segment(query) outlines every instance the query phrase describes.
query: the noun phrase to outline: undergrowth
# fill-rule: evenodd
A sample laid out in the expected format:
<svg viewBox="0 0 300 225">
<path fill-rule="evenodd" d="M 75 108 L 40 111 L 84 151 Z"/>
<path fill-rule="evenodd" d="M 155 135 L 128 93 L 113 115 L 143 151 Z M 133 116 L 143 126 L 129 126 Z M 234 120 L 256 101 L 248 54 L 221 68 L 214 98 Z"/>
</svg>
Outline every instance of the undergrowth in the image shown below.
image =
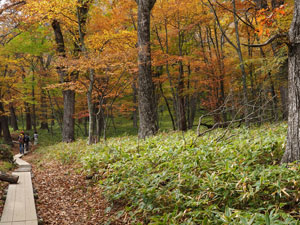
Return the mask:
<svg viewBox="0 0 300 225">
<path fill-rule="evenodd" d="M 231 130 L 229 137 L 225 137 L 220 141 L 216 143 L 215 138 L 222 134 L 223 130 L 217 130 L 195 140 L 196 135 L 193 131 L 183 134 L 178 132 L 168 133 L 161 133 L 145 140 L 139 140 L 135 137 L 110 138 L 107 142 L 90 146 L 86 146 L 86 140 L 80 140 L 71 144 L 61 143 L 57 145 L 48 147 L 39 151 L 47 152 L 48 157 L 58 159 L 65 163 L 80 163 L 87 174 L 96 174 L 104 194 L 112 204 L 123 204 L 124 211 L 119 212 L 129 214 L 134 224 L 273 224 L 298 224 L 300 189 L 300 166 L 296 164 L 281 166 L 279 162 L 284 150 L 286 135 L 286 124 L 274 124 L 250 129 L 242 128 Z"/>
</svg>

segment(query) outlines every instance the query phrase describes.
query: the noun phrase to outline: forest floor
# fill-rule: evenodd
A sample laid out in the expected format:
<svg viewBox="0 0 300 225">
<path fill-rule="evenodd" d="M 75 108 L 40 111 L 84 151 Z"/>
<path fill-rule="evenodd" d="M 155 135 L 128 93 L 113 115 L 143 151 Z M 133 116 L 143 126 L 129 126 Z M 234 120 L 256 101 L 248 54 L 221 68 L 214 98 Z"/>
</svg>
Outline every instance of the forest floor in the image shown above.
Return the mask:
<svg viewBox="0 0 300 225">
<path fill-rule="evenodd" d="M 8 186 L 8 183 L 4 182 L 0 182 L 0 215 L 1 217 L 4 206 L 5 200 L 3 198 L 5 190 Z M 0 164 L 2 163 L 1 161 Z"/>
<path fill-rule="evenodd" d="M 285 148 L 287 123 L 274 123 L 248 128 L 242 127 L 230 130 L 225 138 L 224 129 L 218 129 L 197 139 L 195 131 L 190 131 L 183 134 L 179 132 L 160 132 L 155 136 L 142 141 L 135 136 L 127 136 L 113 137 L 94 145 L 86 145 L 86 138 L 78 138 L 74 143 L 63 143 L 55 142 L 46 135 L 40 134 L 40 145 L 23 158 L 33 166 L 33 184 L 38 196 L 36 203 L 39 218 L 43 219 L 44 224 L 72 224 L 79 225 L 92 224 L 185 224 L 189 225 L 204 224 L 275 224 L 298 225 L 300 220 L 299 208 L 300 204 L 300 167 L 297 163 L 282 167 L 279 163 Z M 224 138 L 218 141 L 219 136 Z"/>
<path fill-rule="evenodd" d="M 43 220 L 44 224 L 59 225 L 67 225 L 71 224 L 76 225 L 86 224 L 84 225 L 106 224 L 108 220 L 112 224 L 129 224 L 126 217 L 115 219 L 114 212 L 106 213 L 105 210 L 108 206 L 107 202 L 102 195 L 98 185 L 91 180 L 87 180 L 85 175 L 79 172 L 79 165 L 64 165 L 58 161 L 50 160 L 51 161 L 43 160 L 42 165 L 40 162 L 40 154 L 31 153 L 23 158 L 32 164 L 32 170 L 34 175 L 33 180 L 33 185 L 38 194 L 38 198 L 36 202 L 38 217 Z M 115 212 L 120 211 L 117 207 Z"/>
</svg>

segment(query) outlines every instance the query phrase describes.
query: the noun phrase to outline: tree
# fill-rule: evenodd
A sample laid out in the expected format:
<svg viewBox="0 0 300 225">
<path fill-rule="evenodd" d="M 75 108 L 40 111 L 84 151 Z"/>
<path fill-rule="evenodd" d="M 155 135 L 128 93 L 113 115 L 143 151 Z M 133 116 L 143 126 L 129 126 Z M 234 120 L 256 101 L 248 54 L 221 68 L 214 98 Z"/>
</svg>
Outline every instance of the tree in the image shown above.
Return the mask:
<svg viewBox="0 0 300 225">
<path fill-rule="evenodd" d="M 151 67 L 151 61 L 150 38 L 150 13 L 155 4 L 156 0 L 136 0 L 138 7 L 138 64 L 139 70 L 138 83 L 139 85 L 138 90 L 139 112 L 140 123 L 139 124 L 139 137 L 142 138 L 156 134 L 158 128 L 156 122 L 155 101 Z"/>
<path fill-rule="evenodd" d="M 1 113 L 0 117 L 1 127 L 3 132 L 4 142 L 7 144 L 12 145 L 12 139 L 11 137 L 9 128 L 8 123 L 8 119 L 6 115 L 5 116 L 5 111 L 3 105 L 2 101 L 1 103 L 0 101 L 0 113 Z"/>
<path fill-rule="evenodd" d="M 289 40 L 288 67 L 288 96 L 289 101 L 288 108 L 288 122 L 287 143 L 285 152 L 282 158 L 281 163 L 288 163 L 296 161 L 300 159 L 300 71 L 299 67 L 300 53 L 300 41 L 299 43 L 300 35 L 300 2 L 295 0 L 294 11 L 294 17 L 290 27 L 289 34 Z"/>
<path fill-rule="evenodd" d="M 74 90 L 66 89 L 68 90 L 63 90 L 64 108 L 63 120 L 62 141 L 67 142 L 71 142 L 75 140 L 74 133 L 74 120 L 73 116 L 75 111 L 75 92 Z M 57 20 L 53 20 L 52 25 L 55 35 L 55 40 L 57 45 L 57 49 L 56 50 L 58 55 L 62 57 L 66 57 L 64 39 L 63 34 L 61 30 L 60 24 Z M 61 81 L 63 83 L 67 83 L 71 81 L 69 77 L 63 67 L 57 67 L 58 74 L 60 75 Z"/>
</svg>

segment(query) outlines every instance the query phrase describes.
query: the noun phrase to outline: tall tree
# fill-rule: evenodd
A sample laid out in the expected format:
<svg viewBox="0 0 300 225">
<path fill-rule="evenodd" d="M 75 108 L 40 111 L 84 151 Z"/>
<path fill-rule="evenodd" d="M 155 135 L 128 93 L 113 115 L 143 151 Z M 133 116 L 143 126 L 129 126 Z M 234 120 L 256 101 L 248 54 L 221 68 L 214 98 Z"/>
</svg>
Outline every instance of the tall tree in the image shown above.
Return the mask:
<svg viewBox="0 0 300 225">
<path fill-rule="evenodd" d="M 289 32 L 289 37 L 290 41 L 289 45 L 288 64 L 288 97 L 289 101 L 288 114 L 288 122 L 287 143 L 285 152 L 282 158 L 281 163 L 288 163 L 293 162 L 300 159 L 300 96 L 300 71 L 299 67 L 300 53 L 300 1 L 295 0 L 294 9 L 294 15 Z"/>
<path fill-rule="evenodd" d="M 86 26 L 87 20 L 87 16 L 89 9 L 89 7 L 93 0 L 85 1 L 80 0 L 78 1 L 79 5 L 77 8 L 78 31 L 79 35 L 80 45 L 80 49 L 87 57 L 87 50 L 85 44 Z M 90 68 L 89 68 L 87 72 L 89 75 L 89 85 L 87 93 L 87 99 L 89 115 L 89 129 L 88 144 L 92 144 L 94 140 L 95 132 L 94 126 L 95 118 L 95 113 L 92 95 L 93 93 L 93 88 L 95 80 L 95 70 Z"/>
<path fill-rule="evenodd" d="M 139 126 L 139 137 L 142 138 L 156 134 L 158 128 L 156 122 L 154 87 L 152 78 L 151 63 L 150 35 L 150 13 L 155 4 L 156 0 L 136 0 L 138 7 L 138 59 L 139 75 L 138 80 L 139 86 L 138 90 L 139 112 L 139 117 L 140 121 Z"/>
<path fill-rule="evenodd" d="M 0 102 L 0 114 L 1 112 L 0 118 L 1 126 L 3 133 L 4 142 L 7 144 L 12 145 L 12 139 L 11 137 L 8 123 L 8 119 L 6 115 L 4 114 L 6 113 L 4 109 L 3 104 L 4 103 Z"/>
<path fill-rule="evenodd" d="M 18 126 L 17 119 L 14 106 L 11 104 L 9 107 L 11 120 L 11 124 L 13 128 L 14 131 L 17 131 L 19 129 Z"/>
<path fill-rule="evenodd" d="M 62 141 L 66 142 L 70 142 L 74 141 L 75 137 L 74 136 L 74 128 L 75 122 L 73 117 L 75 110 L 75 92 L 76 91 L 67 89 L 68 90 L 63 90 L 63 99 L 64 103 L 63 120 Z M 57 46 L 56 51 L 58 55 L 62 57 L 66 57 L 65 47 L 63 34 L 61 30 L 60 24 L 57 20 L 53 20 L 52 25 L 55 35 L 55 39 Z M 62 84 L 63 83 L 71 82 L 70 81 L 69 77 L 63 67 L 59 66 L 58 68 L 57 66 L 57 71 L 60 76 L 61 80 Z"/>
</svg>

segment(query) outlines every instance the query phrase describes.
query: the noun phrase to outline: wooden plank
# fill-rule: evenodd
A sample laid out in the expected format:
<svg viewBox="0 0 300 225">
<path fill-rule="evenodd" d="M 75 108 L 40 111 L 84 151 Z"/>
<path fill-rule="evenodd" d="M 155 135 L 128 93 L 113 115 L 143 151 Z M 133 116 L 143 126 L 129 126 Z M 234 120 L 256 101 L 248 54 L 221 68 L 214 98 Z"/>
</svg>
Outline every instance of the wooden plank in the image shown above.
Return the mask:
<svg viewBox="0 0 300 225">
<path fill-rule="evenodd" d="M 22 166 L 20 167 L 14 171 L 17 172 L 31 172 L 31 167 L 27 167 L 26 165 L 26 167 Z"/>
<path fill-rule="evenodd" d="M 9 185 L 7 196 L 2 216 L 0 225 L 38 225 L 38 223 L 33 192 L 31 177 L 31 165 L 23 160 L 19 159 L 18 154 L 15 158 L 17 164 L 20 165 L 20 172 L 14 172 L 13 174 L 19 176 L 19 183 L 15 185 Z"/>
<path fill-rule="evenodd" d="M 25 173 L 25 198 L 26 206 L 25 204 L 26 212 L 26 221 L 37 220 L 37 215 L 36 211 L 34 198 L 33 193 L 33 189 L 31 179 L 31 173 Z"/>
<path fill-rule="evenodd" d="M 11 221 L 24 221 L 26 220 L 25 209 L 26 211 L 25 198 L 25 173 L 12 173 L 18 175 L 19 175 L 19 183 L 20 184 L 16 185 L 16 189 L 15 204 L 13 215 L 13 220 Z"/>
<path fill-rule="evenodd" d="M 17 165 L 22 166 L 29 166 L 31 165 L 27 162 L 17 157 L 15 157 L 15 161 Z"/>
<path fill-rule="evenodd" d="M 8 192 L 7 191 L 7 196 L 1 219 L 1 222 L 11 222 L 13 218 L 13 215 L 15 203 L 16 191 L 16 186 L 18 185 L 9 185 Z"/>
<path fill-rule="evenodd" d="M 16 222 L 12 222 L 12 225 L 26 225 L 26 221 L 18 221 Z"/>
<path fill-rule="evenodd" d="M 36 220 L 34 221 L 26 221 L 26 225 L 38 225 L 38 221 Z"/>
<path fill-rule="evenodd" d="M 0 222 L 0 225 L 11 225 L 13 223 L 9 222 Z"/>
</svg>

